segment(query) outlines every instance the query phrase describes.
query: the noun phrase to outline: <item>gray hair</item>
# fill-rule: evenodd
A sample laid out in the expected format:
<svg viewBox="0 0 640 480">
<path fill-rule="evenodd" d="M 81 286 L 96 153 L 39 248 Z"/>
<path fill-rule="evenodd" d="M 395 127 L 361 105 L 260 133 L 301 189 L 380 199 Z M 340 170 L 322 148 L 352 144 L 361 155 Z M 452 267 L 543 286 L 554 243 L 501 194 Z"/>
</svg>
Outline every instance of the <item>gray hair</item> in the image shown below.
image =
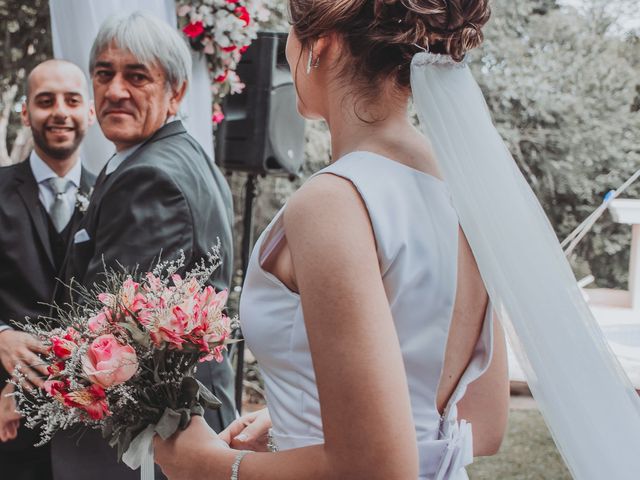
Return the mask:
<svg viewBox="0 0 640 480">
<path fill-rule="evenodd" d="M 127 16 L 113 16 L 106 19 L 101 26 L 91 49 L 89 61 L 89 72 L 93 74 L 98 56 L 113 43 L 118 48 L 130 51 L 141 63 L 158 65 L 164 72 L 169 85 L 174 88 L 180 88 L 185 82 L 190 83 L 192 64 L 190 49 L 177 30 L 153 15 L 141 11 L 137 11 Z"/>
</svg>

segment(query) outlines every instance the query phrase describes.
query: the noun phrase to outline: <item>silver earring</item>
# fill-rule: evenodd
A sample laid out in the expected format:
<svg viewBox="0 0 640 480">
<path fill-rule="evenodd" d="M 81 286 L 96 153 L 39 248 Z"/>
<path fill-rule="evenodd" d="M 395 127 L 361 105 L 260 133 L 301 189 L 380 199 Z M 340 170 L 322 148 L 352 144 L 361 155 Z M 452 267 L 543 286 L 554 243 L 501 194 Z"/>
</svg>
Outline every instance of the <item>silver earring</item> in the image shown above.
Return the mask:
<svg viewBox="0 0 640 480">
<path fill-rule="evenodd" d="M 312 46 L 309 50 L 309 54 L 308 59 L 306 70 L 307 75 L 311 74 L 311 70 L 313 62 L 313 50 Z"/>
</svg>

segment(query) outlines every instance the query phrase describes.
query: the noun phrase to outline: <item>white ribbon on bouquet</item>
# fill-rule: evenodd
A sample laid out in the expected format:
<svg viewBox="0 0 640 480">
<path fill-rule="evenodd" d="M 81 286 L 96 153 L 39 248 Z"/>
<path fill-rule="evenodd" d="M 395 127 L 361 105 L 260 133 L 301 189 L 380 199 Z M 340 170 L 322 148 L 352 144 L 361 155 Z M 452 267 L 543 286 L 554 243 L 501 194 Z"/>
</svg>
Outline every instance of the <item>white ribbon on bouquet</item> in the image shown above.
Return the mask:
<svg viewBox="0 0 640 480">
<path fill-rule="evenodd" d="M 156 424 L 151 424 L 144 431 L 134 438 L 129 447 L 122 457 L 123 462 L 128 466 L 133 469 L 141 468 L 141 480 L 154 480 L 154 467 L 153 444 L 153 440 L 156 433 Z"/>
</svg>

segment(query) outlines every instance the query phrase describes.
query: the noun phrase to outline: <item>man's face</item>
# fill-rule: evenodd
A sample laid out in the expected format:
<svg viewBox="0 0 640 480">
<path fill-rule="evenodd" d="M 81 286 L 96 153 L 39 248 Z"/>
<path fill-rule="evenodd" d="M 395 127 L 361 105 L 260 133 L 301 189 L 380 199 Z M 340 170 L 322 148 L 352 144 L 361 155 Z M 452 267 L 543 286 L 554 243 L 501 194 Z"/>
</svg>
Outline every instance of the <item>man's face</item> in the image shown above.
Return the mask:
<svg viewBox="0 0 640 480">
<path fill-rule="evenodd" d="M 155 64 L 143 64 L 130 52 L 111 45 L 98 55 L 92 77 L 98 120 L 105 136 L 114 143 L 118 152 L 142 142 L 151 136 L 164 125 L 168 117 L 176 114 L 187 85 L 176 91 L 167 84 L 166 76 L 161 67 Z"/>
<path fill-rule="evenodd" d="M 37 151 L 40 155 L 51 160 L 66 160 L 76 152 L 89 127 L 94 121 L 93 103 L 89 100 L 85 77 L 81 70 L 74 65 L 62 62 L 50 61 L 37 66 L 29 76 L 29 95 L 22 109 L 23 124 L 31 128 Z"/>
</svg>

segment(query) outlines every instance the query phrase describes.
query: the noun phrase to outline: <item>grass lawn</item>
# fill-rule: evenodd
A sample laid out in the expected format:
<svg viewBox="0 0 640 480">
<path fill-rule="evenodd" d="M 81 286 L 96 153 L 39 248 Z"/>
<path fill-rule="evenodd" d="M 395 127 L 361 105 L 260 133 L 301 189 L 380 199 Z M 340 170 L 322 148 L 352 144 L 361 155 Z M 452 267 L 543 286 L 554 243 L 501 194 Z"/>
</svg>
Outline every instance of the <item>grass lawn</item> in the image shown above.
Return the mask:
<svg viewBox="0 0 640 480">
<path fill-rule="evenodd" d="M 571 480 L 571 477 L 559 454 L 540 413 L 535 409 L 511 409 L 507 435 L 501 449 L 500 453 L 492 457 L 477 458 L 468 469 L 470 480 Z"/>
</svg>

